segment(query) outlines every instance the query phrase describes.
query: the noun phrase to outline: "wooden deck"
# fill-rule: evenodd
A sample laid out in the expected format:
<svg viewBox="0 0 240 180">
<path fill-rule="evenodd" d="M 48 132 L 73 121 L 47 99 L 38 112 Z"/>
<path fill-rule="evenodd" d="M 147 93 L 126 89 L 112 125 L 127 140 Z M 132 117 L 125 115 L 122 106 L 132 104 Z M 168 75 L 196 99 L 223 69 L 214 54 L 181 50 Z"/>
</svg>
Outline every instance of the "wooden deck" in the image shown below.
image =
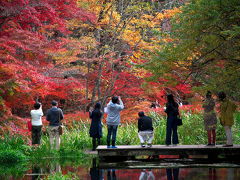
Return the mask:
<svg viewBox="0 0 240 180">
<path fill-rule="evenodd" d="M 182 145 L 174 146 L 158 145 L 154 145 L 150 148 L 145 147 L 143 148 L 139 146 L 141 145 L 120 145 L 115 148 L 116 149 L 108 148 L 105 146 L 99 146 L 97 147 L 98 155 L 100 158 L 104 158 L 113 159 L 118 157 L 118 159 L 120 158 L 124 159 L 127 157 L 145 156 L 172 155 L 179 155 L 179 158 L 189 158 L 190 156 L 203 155 L 207 156 L 210 159 L 215 159 L 220 157 L 218 156 L 221 156 L 229 158 L 229 157 L 240 160 L 240 145 L 235 145 L 232 147 L 224 147 L 221 145 L 212 146 L 200 145 Z"/>
</svg>

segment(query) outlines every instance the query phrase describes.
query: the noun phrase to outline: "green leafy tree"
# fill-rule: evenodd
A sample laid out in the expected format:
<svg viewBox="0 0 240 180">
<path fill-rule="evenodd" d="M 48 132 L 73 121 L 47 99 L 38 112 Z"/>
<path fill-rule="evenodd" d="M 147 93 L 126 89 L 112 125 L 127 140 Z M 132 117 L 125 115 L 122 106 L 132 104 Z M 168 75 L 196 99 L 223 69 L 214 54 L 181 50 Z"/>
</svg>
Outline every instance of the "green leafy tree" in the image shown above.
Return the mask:
<svg viewBox="0 0 240 180">
<path fill-rule="evenodd" d="M 155 77 L 166 77 L 170 80 L 169 82 L 183 80 L 186 82 L 191 82 L 198 90 L 202 91 L 208 89 L 217 92 L 221 90 L 225 91 L 233 97 L 239 97 L 239 93 L 240 83 L 239 79 L 240 75 L 240 21 L 240 0 L 226 0 L 228 1 L 216 0 L 212 1 L 206 0 L 191 0 L 181 7 L 181 13 L 178 13 L 171 21 L 171 28 L 170 32 L 164 32 L 170 35 L 171 40 L 163 44 L 163 48 L 158 51 L 147 65 L 146 68 L 152 71 Z"/>
</svg>

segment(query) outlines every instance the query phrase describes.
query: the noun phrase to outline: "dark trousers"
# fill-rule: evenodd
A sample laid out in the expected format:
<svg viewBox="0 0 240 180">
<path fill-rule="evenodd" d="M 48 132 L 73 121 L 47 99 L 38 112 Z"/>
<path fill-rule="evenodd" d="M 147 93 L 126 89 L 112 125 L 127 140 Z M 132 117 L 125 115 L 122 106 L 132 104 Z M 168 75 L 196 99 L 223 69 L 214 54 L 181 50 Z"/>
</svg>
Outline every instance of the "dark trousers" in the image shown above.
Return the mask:
<svg viewBox="0 0 240 180">
<path fill-rule="evenodd" d="M 108 125 L 108 129 L 107 140 L 107 146 L 110 146 L 111 137 L 112 135 L 112 146 L 115 146 L 116 138 L 117 131 L 118 125 Z"/>
<path fill-rule="evenodd" d="M 93 147 L 92 145 L 92 150 L 96 150 L 97 145 L 96 144 L 96 139 L 99 146 L 100 144 L 100 138 L 92 138 L 92 143 Z"/>
<path fill-rule="evenodd" d="M 178 140 L 177 125 L 175 118 L 171 117 L 167 119 L 166 134 L 166 145 L 174 144 L 178 144 L 179 142 Z"/>
<path fill-rule="evenodd" d="M 32 126 L 32 144 L 40 144 L 42 131 L 42 126 Z"/>
</svg>

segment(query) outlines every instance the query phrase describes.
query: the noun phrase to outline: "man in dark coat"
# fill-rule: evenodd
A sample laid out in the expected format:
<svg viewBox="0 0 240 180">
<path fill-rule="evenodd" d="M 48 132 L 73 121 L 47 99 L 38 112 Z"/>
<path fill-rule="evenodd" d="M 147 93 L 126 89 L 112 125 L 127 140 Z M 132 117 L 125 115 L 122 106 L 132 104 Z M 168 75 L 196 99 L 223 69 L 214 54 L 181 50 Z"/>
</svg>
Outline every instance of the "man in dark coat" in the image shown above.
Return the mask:
<svg viewBox="0 0 240 180">
<path fill-rule="evenodd" d="M 64 118 L 63 113 L 61 109 L 57 107 L 58 104 L 54 99 L 51 104 L 52 104 L 52 108 L 51 108 L 47 111 L 46 120 L 49 121 L 49 135 L 51 148 L 53 148 L 55 145 L 55 149 L 59 150 L 60 146 L 60 142 L 59 127 L 61 124 L 61 120 Z"/>
<path fill-rule="evenodd" d="M 138 124 L 138 133 L 142 148 L 143 147 L 145 147 L 145 143 L 147 142 L 147 146 L 150 147 L 152 146 L 152 142 L 154 135 L 153 137 L 153 132 L 152 119 L 150 117 L 146 116 L 145 116 L 144 112 L 139 112 L 138 115 L 139 115 Z"/>
</svg>

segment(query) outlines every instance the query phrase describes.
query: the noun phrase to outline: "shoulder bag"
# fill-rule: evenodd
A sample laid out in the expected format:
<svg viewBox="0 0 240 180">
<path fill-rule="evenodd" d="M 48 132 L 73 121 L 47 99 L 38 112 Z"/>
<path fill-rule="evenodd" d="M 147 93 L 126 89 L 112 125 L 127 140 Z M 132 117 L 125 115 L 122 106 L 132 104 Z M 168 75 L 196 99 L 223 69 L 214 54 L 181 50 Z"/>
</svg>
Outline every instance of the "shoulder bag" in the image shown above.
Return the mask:
<svg viewBox="0 0 240 180">
<path fill-rule="evenodd" d="M 27 120 L 27 126 L 29 131 L 31 132 L 32 130 L 32 123 L 30 119 L 28 122 Z"/>
<path fill-rule="evenodd" d="M 177 126 L 179 126 L 183 125 L 182 120 L 178 115 L 177 120 Z"/>
</svg>

